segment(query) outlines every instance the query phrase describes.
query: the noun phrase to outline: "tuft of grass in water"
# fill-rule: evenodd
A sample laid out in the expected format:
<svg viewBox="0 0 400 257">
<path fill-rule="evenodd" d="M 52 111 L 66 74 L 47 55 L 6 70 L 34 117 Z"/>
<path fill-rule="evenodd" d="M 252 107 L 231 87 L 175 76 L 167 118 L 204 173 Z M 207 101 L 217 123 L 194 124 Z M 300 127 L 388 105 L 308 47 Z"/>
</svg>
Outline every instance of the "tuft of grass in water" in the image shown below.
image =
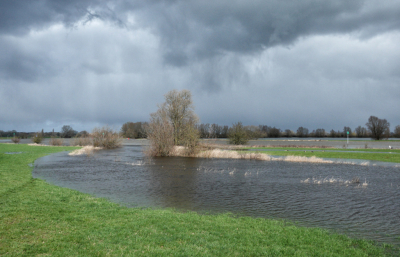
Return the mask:
<svg viewBox="0 0 400 257">
<path fill-rule="evenodd" d="M 173 210 L 132 208 L 123 207 L 111 202 L 72 190 L 51 185 L 42 180 L 32 178 L 31 169 L 28 165 L 41 156 L 61 151 L 77 149 L 70 147 L 47 147 L 20 145 L 0 144 L 0 175 L 2 179 L 0 185 L 0 255 L 11 256 L 141 256 L 382 256 L 389 255 L 385 246 L 379 247 L 370 241 L 351 239 L 343 235 L 333 234 L 324 229 L 299 227 L 284 221 L 245 217 L 234 217 L 230 214 L 212 215 L 202 215 L 192 212 L 181 213 Z M 4 152 L 23 152 L 20 154 L 8 155 Z"/>
</svg>

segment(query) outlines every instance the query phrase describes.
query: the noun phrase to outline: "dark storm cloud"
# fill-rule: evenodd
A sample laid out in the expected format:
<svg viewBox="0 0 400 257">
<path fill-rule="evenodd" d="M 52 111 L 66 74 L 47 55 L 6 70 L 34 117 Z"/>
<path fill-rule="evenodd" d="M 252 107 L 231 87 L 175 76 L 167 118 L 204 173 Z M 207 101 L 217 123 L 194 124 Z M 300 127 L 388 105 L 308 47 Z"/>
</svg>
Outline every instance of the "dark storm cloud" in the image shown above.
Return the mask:
<svg viewBox="0 0 400 257">
<path fill-rule="evenodd" d="M 120 25 L 125 25 L 127 13 L 132 12 L 139 17 L 139 24 L 150 27 L 158 33 L 164 46 L 164 58 L 167 63 L 177 66 L 182 66 L 199 59 L 207 58 L 228 52 L 249 53 L 280 44 L 290 45 L 301 37 L 318 34 L 359 32 L 364 36 L 370 36 L 390 30 L 398 30 L 400 26 L 400 3 L 393 1 L 359 0 L 340 0 L 322 1 L 318 0 L 290 1 L 275 0 L 271 1 L 229 1 L 225 0 L 215 1 L 206 0 L 202 1 L 129 1 L 85 0 L 63 1 L 50 0 L 28 1 L 0 1 L 0 32 L 5 33 L 22 33 L 34 29 L 40 29 L 57 22 L 62 22 L 67 25 L 71 25 L 80 20 L 89 21 L 96 18 L 112 20 Z"/>
<path fill-rule="evenodd" d="M 397 124 L 400 92 L 400 51 L 398 44 L 400 37 L 400 2 L 369 0 L 305 0 L 235 1 L 131 0 L 74 0 L 70 1 L 32 0 L 0 1 L 0 108 L 7 111 L 0 118 L 1 129 L 18 129 L 20 123 L 30 130 L 30 124 L 45 125 L 56 130 L 65 124 L 81 124 L 83 129 L 91 130 L 83 124 L 121 124 L 128 121 L 145 121 L 163 100 L 163 95 L 173 89 L 188 89 L 192 91 L 198 113 L 202 122 L 230 125 L 240 120 L 247 124 L 266 124 L 284 129 L 305 126 L 311 129 L 322 127 L 326 129 L 363 125 L 370 115 L 386 118 L 393 124 Z"/>
<path fill-rule="evenodd" d="M 157 28 L 165 48 L 166 61 L 173 65 L 181 65 L 199 58 L 205 58 L 227 52 L 249 53 L 280 44 L 289 45 L 301 37 L 318 34 L 359 32 L 364 36 L 369 36 L 400 28 L 400 4 L 393 1 L 385 2 L 372 0 L 368 1 L 357 0 L 353 1 L 342 0 L 326 1 L 313 0 L 303 1 L 277 1 L 158 1 L 142 7 L 144 14 L 142 18 Z"/>
</svg>

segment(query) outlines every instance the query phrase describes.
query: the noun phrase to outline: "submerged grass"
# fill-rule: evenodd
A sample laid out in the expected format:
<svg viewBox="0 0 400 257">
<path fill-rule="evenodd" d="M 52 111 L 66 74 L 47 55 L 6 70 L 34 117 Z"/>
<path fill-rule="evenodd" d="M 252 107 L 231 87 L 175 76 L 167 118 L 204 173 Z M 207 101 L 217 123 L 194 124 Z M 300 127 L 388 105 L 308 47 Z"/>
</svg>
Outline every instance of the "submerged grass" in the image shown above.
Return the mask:
<svg viewBox="0 0 400 257">
<path fill-rule="evenodd" d="M 41 156 L 60 151 L 77 149 L 70 147 L 48 147 L 0 144 L 0 174 L 2 179 L 0 183 L 0 255 L 11 256 L 40 256 L 44 255 L 59 256 L 190 256 L 367 256 L 389 256 L 391 248 L 387 246 L 378 247 L 372 242 L 363 240 L 351 239 L 343 235 L 333 234 L 323 229 L 298 227 L 282 221 L 245 217 L 234 217 L 230 214 L 214 215 L 201 215 L 192 212 L 182 213 L 172 210 L 128 208 L 72 190 L 51 185 L 39 179 L 32 179 L 31 169 L 28 165 Z M 23 152 L 19 154 L 4 154 L 7 152 Z"/>
<path fill-rule="evenodd" d="M 400 150 L 378 149 L 335 149 L 337 148 L 327 150 L 322 148 L 321 149 L 311 148 L 296 148 L 294 152 L 292 148 L 275 148 L 264 151 L 256 151 L 270 155 L 283 156 L 313 157 L 320 158 L 328 158 L 349 159 L 353 159 L 388 162 L 400 163 Z M 267 149 L 265 148 L 257 148 L 260 149 Z M 280 151 L 274 151 L 275 149 Z"/>
</svg>

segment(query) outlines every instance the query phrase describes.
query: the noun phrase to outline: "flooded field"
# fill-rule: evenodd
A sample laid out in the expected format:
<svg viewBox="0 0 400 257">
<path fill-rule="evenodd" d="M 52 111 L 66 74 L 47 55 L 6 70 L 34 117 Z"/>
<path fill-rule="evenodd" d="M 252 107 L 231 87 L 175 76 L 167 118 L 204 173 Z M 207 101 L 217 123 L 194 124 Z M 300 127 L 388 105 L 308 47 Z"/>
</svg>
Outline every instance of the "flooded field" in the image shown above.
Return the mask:
<svg viewBox="0 0 400 257">
<path fill-rule="evenodd" d="M 251 140 L 246 144 L 249 146 L 287 146 L 294 147 L 298 146 L 313 147 L 323 147 L 346 148 L 354 149 L 361 148 L 375 148 L 386 149 L 390 146 L 394 149 L 400 149 L 400 142 L 399 138 L 391 138 L 388 140 L 373 141 L 368 138 L 350 138 L 348 145 L 345 138 L 261 138 L 257 140 Z M 140 145 L 147 145 L 150 143 L 145 139 L 123 139 L 123 145 L 127 146 Z M 204 143 L 220 145 L 228 145 L 228 139 L 202 139 L 201 142 Z M 20 144 L 30 144 L 32 143 L 31 139 L 21 139 Z M 65 138 L 63 145 L 70 146 L 71 139 Z M 48 145 L 50 140 L 49 138 L 45 138 L 41 144 Z M 11 139 L 3 139 L 0 143 L 12 143 Z"/>
<path fill-rule="evenodd" d="M 122 148 L 114 150 L 103 150 L 95 152 L 92 156 L 70 156 L 65 152 L 43 157 L 35 162 L 33 176 L 44 179 L 53 184 L 74 189 L 108 199 L 129 207 L 148 207 L 163 208 L 170 207 L 184 211 L 189 210 L 204 213 L 230 212 L 240 215 L 291 220 L 303 226 L 321 227 L 356 237 L 360 237 L 393 244 L 400 246 L 400 168 L 386 166 L 367 166 L 343 164 L 299 163 L 277 161 L 267 161 L 189 158 L 175 157 L 147 159 L 143 156 L 141 146 L 127 145 Z"/>
</svg>

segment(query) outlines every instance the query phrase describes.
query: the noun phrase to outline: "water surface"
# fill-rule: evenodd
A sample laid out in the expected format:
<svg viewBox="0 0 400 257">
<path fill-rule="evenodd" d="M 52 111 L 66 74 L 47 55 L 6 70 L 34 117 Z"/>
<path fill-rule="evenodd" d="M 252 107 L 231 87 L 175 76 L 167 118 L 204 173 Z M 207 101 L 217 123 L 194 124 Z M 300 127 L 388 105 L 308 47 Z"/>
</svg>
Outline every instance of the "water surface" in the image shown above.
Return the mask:
<svg viewBox="0 0 400 257">
<path fill-rule="evenodd" d="M 393 244 L 400 246 L 400 169 L 393 167 L 340 164 L 326 164 L 296 163 L 277 161 L 258 161 L 225 159 L 167 158 L 144 159 L 140 146 L 126 146 L 117 150 L 100 151 L 90 157 L 84 156 L 68 156 L 66 152 L 55 154 L 41 158 L 36 161 L 33 176 L 44 179 L 53 184 L 74 189 L 100 197 L 104 197 L 130 207 L 151 207 L 162 208 L 171 207 L 181 210 L 189 210 L 208 213 L 232 212 L 239 215 L 292 220 L 300 225 L 326 228 L 355 237 L 360 237 Z M 355 178 L 359 178 L 359 183 L 349 183 Z"/>
</svg>

